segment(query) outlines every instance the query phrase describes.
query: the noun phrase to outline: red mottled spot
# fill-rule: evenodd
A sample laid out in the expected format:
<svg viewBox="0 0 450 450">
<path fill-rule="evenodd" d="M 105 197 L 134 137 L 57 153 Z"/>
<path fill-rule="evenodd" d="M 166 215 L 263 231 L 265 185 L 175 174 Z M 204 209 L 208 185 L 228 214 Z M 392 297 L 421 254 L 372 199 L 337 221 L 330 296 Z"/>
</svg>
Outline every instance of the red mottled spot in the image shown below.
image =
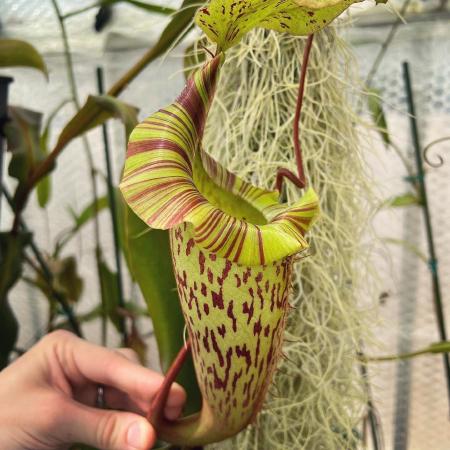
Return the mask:
<svg viewBox="0 0 450 450">
<path fill-rule="evenodd" d="M 206 15 L 210 16 L 210 13 L 208 9 L 206 8 L 202 8 L 200 11 Z"/>
<path fill-rule="evenodd" d="M 210 268 L 208 268 L 207 273 L 208 280 L 211 285 L 213 282 L 213 274 Z"/>
<path fill-rule="evenodd" d="M 209 305 L 206 303 L 204 303 L 203 306 L 204 311 L 206 315 L 209 315 Z"/>
<path fill-rule="evenodd" d="M 243 313 L 248 315 L 247 324 L 247 326 L 250 322 L 253 316 L 254 312 L 254 301 L 253 299 L 249 308 L 248 302 L 244 302 L 243 307 Z"/>
<path fill-rule="evenodd" d="M 193 289 L 191 287 L 189 290 L 189 299 L 188 306 L 191 311 L 192 307 L 192 302 L 195 301 L 196 308 L 197 314 L 198 319 L 201 320 L 201 314 L 200 310 L 197 296 L 194 293 Z"/>
<path fill-rule="evenodd" d="M 252 364 L 251 355 L 250 351 L 247 347 L 247 344 L 243 344 L 245 345 L 241 348 L 238 344 L 235 349 L 236 350 L 236 354 L 240 359 L 240 357 L 244 357 L 245 358 L 246 366 L 246 372 L 247 374 Z"/>
<path fill-rule="evenodd" d="M 228 384 L 229 377 L 231 366 L 232 347 L 231 349 L 231 347 L 227 350 L 226 357 L 226 362 L 225 375 L 224 379 L 222 379 L 218 376 L 217 371 L 215 365 L 213 365 L 214 381 L 214 387 L 217 389 L 221 389 L 225 391 L 226 388 Z"/>
<path fill-rule="evenodd" d="M 253 384 L 254 378 L 254 374 L 252 374 L 250 379 L 248 383 L 244 386 L 244 392 L 246 392 L 246 396 L 244 402 L 243 401 L 243 406 L 244 408 L 248 406 L 250 401 L 251 391 L 251 385 Z"/>
<path fill-rule="evenodd" d="M 179 243 L 177 246 L 177 255 L 180 255 L 181 251 L 181 247 Z"/>
<path fill-rule="evenodd" d="M 223 293 L 222 288 L 218 293 L 211 291 L 213 306 L 218 308 L 220 309 L 224 309 Z"/>
<path fill-rule="evenodd" d="M 216 337 L 214 332 L 215 331 L 211 330 L 211 336 L 212 346 L 217 355 L 220 366 L 223 367 L 224 365 L 224 359 L 221 351 L 217 343 Z"/>
<path fill-rule="evenodd" d="M 193 238 L 190 238 L 187 244 L 186 251 L 186 256 L 189 256 L 193 247 L 194 247 L 195 243 Z"/>
<path fill-rule="evenodd" d="M 264 336 L 267 337 L 269 336 L 270 329 L 270 325 L 267 325 L 264 329 Z"/>
<path fill-rule="evenodd" d="M 178 241 L 183 242 L 183 236 L 181 228 L 177 228 L 175 232 L 175 236 L 176 240 L 180 240 Z"/>
<path fill-rule="evenodd" d="M 308 11 L 307 14 L 311 17 L 312 17 L 316 14 L 312 11 Z"/>
<path fill-rule="evenodd" d="M 264 298 L 262 294 L 262 290 L 260 286 L 258 286 L 257 291 L 257 295 L 260 300 L 260 308 L 263 309 L 264 302 Z"/>
<path fill-rule="evenodd" d="M 213 253 L 209 253 L 209 257 L 211 261 L 216 261 L 217 257 L 217 255 Z"/>
<path fill-rule="evenodd" d="M 195 291 L 198 290 L 197 282 L 195 280 L 194 282 L 194 286 L 193 284 L 194 288 Z"/>
<path fill-rule="evenodd" d="M 232 392 L 235 393 L 236 389 L 237 382 L 242 375 L 242 368 L 238 373 L 234 373 L 233 377 L 232 386 Z M 236 399 L 234 399 L 233 404 L 235 407 L 236 403 Z"/>
<path fill-rule="evenodd" d="M 261 272 L 259 272 L 256 277 L 255 280 L 258 284 L 259 283 L 262 281 L 263 277 L 263 273 Z"/>
<path fill-rule="evenodd" d="M 248 280 L 249 276 L 250 278 L 251 273 L 251 269 L 248 267 L 246 271 L 244 272 L 243 277 L 243 283 L 246 284 L 247 284 Z"/>
<path fill-rule="evenodd" d="M 265 292 L 267 293 L 269 291 L 270 285 L 269 280 L 267 280 L 265 284 Z"/>
<path fill-rule="evenodd" d="M 205 269 L 205 257 L 203 253 L 201 251 L 199 254 L 199 262 L 200 274 L 203 274 Z"/>
<path fill-rule="evenodd" d="M 235 315 L 234 317 L 233 305 L 233 301 L 232 299 L 229 303 L 227 310 L 227 315 L 232 321 L 232 327 L 234 332 L 238 331 L 237 330 L 237 321 Z"/>
<path fill-rule="evenodd" d="M 276 286 L 274 285 L 272 286 L 271 295 L 271 302 L 270 311 L 273 312 L 275 303 L 275 292 Z"/>
<path fill-rule="evenodd" d="M 240 278 L 238 274 L 235 274 L 236 280 L 236 286 L 238 289 L 241 285 L 241 283 L 242 283 Z"/>
<path fill-rule="evenodd" d="M 279 264 L 276 269 L 276 275 L 279 276 L 281 269 Z"/>
<path fill-rule="evenodd" d="M 253 336 L 260 335 L 262 330 L 261 319 L 261 315 L 258 320 L 254 324 L 253 331 Z"/>
<path fill-rule="evenodd" d="M 208 339 L 209 337 L 209 330 L 206 326 L 205 328 L 205 336 L 204 334 L 202 341 L 203 339 L 203 345 L 205 349 L 209 354 L 210 352 L 210 348 Z"/>
<path fill-rule="evenodd" d="M 201 291 L 202 295 L 206 297 L 207 293 L 207 288 L 206 286 L 202 281 L 201 286 Z"/>
<path fill-rule="evenodd" d="M 217 327 L 218 332 L 221 337 L 224 338 L 224 337 L 226 333 L 226 328 L 224 324 L 221 324 L 223 325 Z"/>
</svg>

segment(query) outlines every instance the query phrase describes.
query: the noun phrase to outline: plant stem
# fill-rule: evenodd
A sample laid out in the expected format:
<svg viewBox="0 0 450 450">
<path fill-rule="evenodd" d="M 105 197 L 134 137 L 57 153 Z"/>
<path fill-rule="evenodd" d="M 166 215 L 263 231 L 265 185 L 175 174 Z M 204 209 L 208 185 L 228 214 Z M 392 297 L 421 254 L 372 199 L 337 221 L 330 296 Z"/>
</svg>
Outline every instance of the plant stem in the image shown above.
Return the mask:
<svg viewBox="0 0 450 450">
<path fill-rule="evenodd" d="M 49 267 L 40 251 L 36 245 L 33 236 L 31 235 L 30 243 L 30 247 L 34 255 L 42 270 L 42 273 L 55 299 L 60 305 L 66 316 L 73 330 L 79 337 L 83 336 L 79 323 L 73 312 L 72 308 L 65 298 L 53 288 L 53 275 Z M 13 199 L 3 184 L 1 187 L 2 192 L 11 208 L 13 210 L 14 206 Z M 19 226 L 23 231 L 31 234 L 29 230 L 22 218 L 19 218 Z"/>
<path fill-rule="evenodd" d="M 95 3 L 80 9 L 71 11 L 61 16 L 62 20 L 65 20 L 76 15 L 86 12 L 97 7 L 100 7 L 102 3 L 101 2 L 97 2 Z"/>
<path fill-rule="evenodd" d="M 148 413 L 146 418 L 156 427 L 158 423 L 163 417 L 163 412 L 171 387 L 182 367 L 185 361 L 187 356 L 191 350 L 190 339 L 183 346 L 176 357 L 166 374 L 163 383 L 153 399 Z"/>
<path fill-rule="evenodd" d="M 365 81 L 366 86 L 370 87 L 383 59 L 401 24 L 403 23 L 401 17 L 405 14 L 408 7 L 412 0 L 405 0 L 399 13 L 400 17 L 398 17 L 396 21 L 392 26 L 376 57 L 368 74 Z"/>
<path fill-rule="evenodd" d="M 299 128 L 304 97 L 306 77 L 310 54 L 314 37 L 314 33 L 308 36 L 304 51 L 298 90 L 296 107 L 294 119 L 293 132 L 294 150 L 297 168 L 297 175 L 293 174 L 289 169 L 284 168 L 277 170 L 276 186 L 277 190 L 281 193 L 283 178 L 287 178 L 297 186 L 302 189 L 305 187 L 306 183 L 303 164 L 301 144 L 299 134 Z"/>
<path fill-rule="evenodd" d="M 113 231 L 113 238 L 115 258 L 117 274 L 117 286 L 119 307 L 126 310 L 125 305 L 123 289 L 123 279 L 122 272 L 121 255 L 119 241 L 119 230 L 117 214 L 116 198 L 114 192 L 109 142 L 108 135 L 107 126 L 104 122 L 102 125 L 102 132 L 104 144 L 105 159 L 107 172 L 107 181 L 108 195 L 110 208 L 111 220 Z M 103 71 L 101 67 L 97 67 L 97 80 L 99 95 L 104 93 Z M 126 331 L 124 320 L 121 323 L 125 341 L 127 340 Z M 106 332 L 104 324 L 103 334 L 107 333 Z M 106 304 L 102 306 L 106 309 Z"/>
<path fill-rule="evenodd" d="M 403 62 L 403 71 L 410 123 L 417 168 L 417 183 L 419 187 L 420 195 L 422 202 L 422 208 L 424 216 L 429 255 L 429 266 L 432 279 L 434 307 L 441 341 L 448 341 L 447 336 L 442 299 L 441 288 L 438 267 L 438 263 L 434 240 L 433 231 L 431 220 L 431 214 L 428 201 L 426 185 L 418 127 L 410 71 L 408 62 Z M 448 354 L 443 354 L 444 370 L 445 370 L 447 385 L 447 392 L 449 399 L 449 408 L 450 406 L 450 359 Z"/>
</svg>

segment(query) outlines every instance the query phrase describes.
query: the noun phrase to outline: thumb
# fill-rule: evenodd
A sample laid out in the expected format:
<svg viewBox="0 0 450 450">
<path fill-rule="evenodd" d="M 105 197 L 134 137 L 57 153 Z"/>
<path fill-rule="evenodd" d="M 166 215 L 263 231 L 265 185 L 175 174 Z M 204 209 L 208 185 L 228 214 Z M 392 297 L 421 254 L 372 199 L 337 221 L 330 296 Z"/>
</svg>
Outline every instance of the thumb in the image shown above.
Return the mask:
<svg viewBox="0 0 450 450">
<path fill-rule="evenodd" d="M 103 450 L 147 450 L 152 447 L 156 439 L 156 435 L 155 431 L 149 422 L 143 417 L 139 415 L 131 413 L 97 409 L 88 407 L 84 405 L 72 402 L 71 410 L 67 416 L 68 417 L 66 435 L 72 443 L 76 442 L 91 446 Z"/>
</svg>

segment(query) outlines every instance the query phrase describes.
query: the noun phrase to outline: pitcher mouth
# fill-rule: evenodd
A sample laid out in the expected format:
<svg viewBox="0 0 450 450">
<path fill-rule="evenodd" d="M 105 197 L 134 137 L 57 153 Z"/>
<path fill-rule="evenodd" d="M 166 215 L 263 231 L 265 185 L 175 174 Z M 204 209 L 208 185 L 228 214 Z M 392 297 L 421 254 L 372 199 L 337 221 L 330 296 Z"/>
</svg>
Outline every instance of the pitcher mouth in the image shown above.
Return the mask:
<svg viewBox="0 0 450 450">
<path fill-rule="evenodd" d="M 308 247 L 304 236 L 318 215 L 318 197 L 311 188 L 298 202 L 291 206 L 278 203 L 278 192 L 261 189 L 243 180 L 224 168 L 201 148 L 201 140 L 207 115 L 214 96 L 216 82 L 223 55 L 217 55 L 191 77 L 182 93 L 174 103 L 152 115 L 136 127 L 130 137 L 123 178 L 120 187 L 127 202 L 137 215 L 152 228 L 169 229 L 187 221 L 194 227 L 194 238 L 197 245 L 224 258 L 243 265 L 263 265 L 303 251 Z"/>
</svg>

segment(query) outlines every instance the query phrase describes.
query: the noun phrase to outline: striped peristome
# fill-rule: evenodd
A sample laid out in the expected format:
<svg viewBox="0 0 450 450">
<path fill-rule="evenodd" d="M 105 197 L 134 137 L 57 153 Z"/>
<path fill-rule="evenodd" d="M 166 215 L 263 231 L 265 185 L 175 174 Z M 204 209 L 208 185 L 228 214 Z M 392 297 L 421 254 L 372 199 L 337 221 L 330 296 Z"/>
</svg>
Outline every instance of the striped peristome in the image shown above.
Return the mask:
<svg viewBox="0 0 450 450">
<path fill-rule="evenodd" d="M 209 61 L 189 79 L 183 92 L 173 104 L 162 109 L 139 124 L 130 136 L 123 178 L 120 187 L 126 200 L 135 213 L 152 228 L 169 229 L 174 271 L 181 305 L 191 342 L 196 373 L 203 399 L 200 414 L 171 423 L 162 421 L 158 431 L 163 439 L 178 445 L 195 446 L 217 441 L 235 434 L 245 427 L 259 411 L 279 358 L 286 316 L 289 307 L 288 300 L 294 256 L 308 247 L 304 236 L 318 215 L 318 198 L 311 188 L 298 202 L 291 206 L 278 203 L 278 193 L 253 186 L 226 170 L 201 148 L 201 139 L 223 57 L 219 55 Z"/>
<path fill-rule="evenodd" d="M 130 136 L 124 173 L 120 187 L 126 200 L 137 215 L 152 228 L 169 229 L 184 222 L 192 224 L 196 243 L 204 249 L 215 253 L 236 263 L 253 265 L 269 263 L 308 248 L 304 235 L 317 213 L 317 196 L 310 189 L 298 203 L 289 208 L 278 203 L 277 193 L 255 187 L 227 171 L 202 150 L 200 143 L 207 113 L 213 97 L 216 75 L 223 57 L 217 56 L 191 78 L 176 102 L 152 115 L 137 126 Z M 223 195 L 229 195 L 229 206 L 235 211 L 226 211 L 222 204 Z"/>
</svg>

